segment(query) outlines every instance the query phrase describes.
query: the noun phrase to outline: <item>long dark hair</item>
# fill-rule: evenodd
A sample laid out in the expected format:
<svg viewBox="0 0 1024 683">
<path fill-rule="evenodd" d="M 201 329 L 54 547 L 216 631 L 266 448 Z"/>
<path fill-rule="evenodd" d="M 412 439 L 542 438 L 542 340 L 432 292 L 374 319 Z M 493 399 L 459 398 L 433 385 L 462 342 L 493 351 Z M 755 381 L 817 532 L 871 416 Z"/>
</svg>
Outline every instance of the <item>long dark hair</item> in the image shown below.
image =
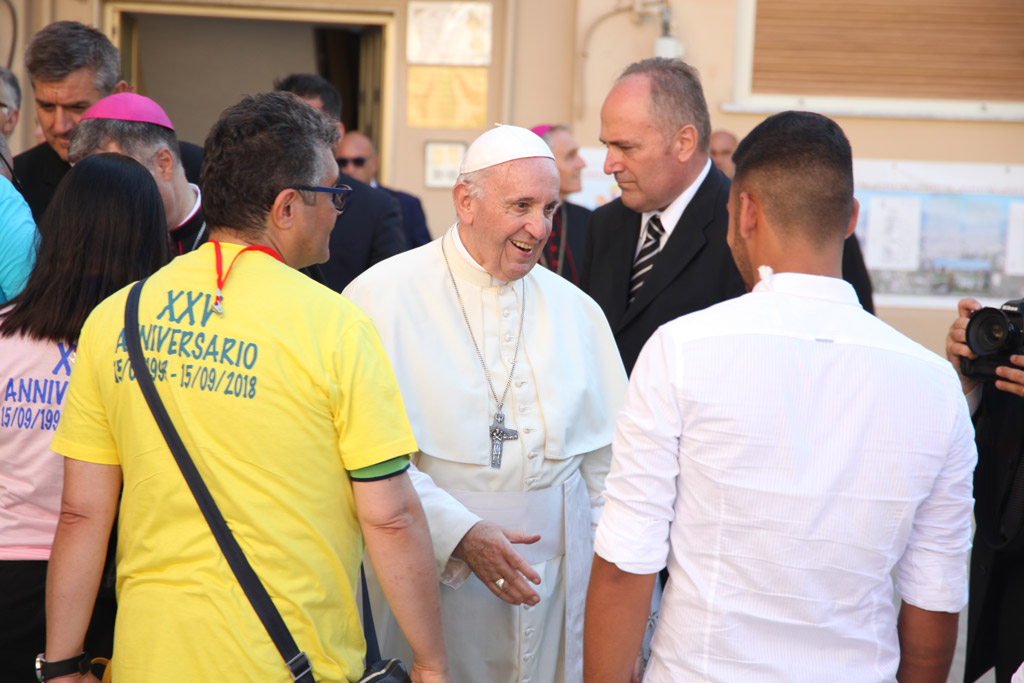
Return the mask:
<svg viewBox="0 0 1024 683">
<path fill-rule="evenodd" d="M 39 226 L 40 238 L 35 265 L 22 292 L 11 300 L 12 308 L 0 323 L 0 337 L 21 333 L 35 339 L 72 344 L 76 342 L 87 316 L 103 299 L 131 282 L 146 277 L 168 261 L 168 236 L 162 200 L 154 179 L 140 163 L 122 154 L 104 153 L 88 157 L 75 165 L 64 177 Z"/>
</svg>

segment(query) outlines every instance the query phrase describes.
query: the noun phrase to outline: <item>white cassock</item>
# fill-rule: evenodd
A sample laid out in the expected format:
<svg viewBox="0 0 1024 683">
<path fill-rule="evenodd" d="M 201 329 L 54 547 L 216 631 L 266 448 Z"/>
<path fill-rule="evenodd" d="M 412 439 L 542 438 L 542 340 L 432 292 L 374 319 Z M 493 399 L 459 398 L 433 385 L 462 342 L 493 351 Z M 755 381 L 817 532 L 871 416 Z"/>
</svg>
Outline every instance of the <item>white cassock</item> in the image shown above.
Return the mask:
<svg viewBox="0 0 1024 683">
<path fill-rule="evenodd" d="M 351 283 L 343 293 L 372 318 L 393 366 L 420 451 L 413 456 L 412 477 L 428 517 L 439 572 L 446 642 L 455 683 L 581 682 L 583 611 L 592 556 L 592 535 L 603 505 L 604 478 L 609 469 L 615 416 L 623 401 L 627 381 L 614 339 L 601 309 L 577 287 L 546 269 L 534 268 L 525 278 L 508 284 L 495 279 L 472 260 L 458 239 L 456 226 L 437 241 L 379 263 Z M 538 606 L 511 606 L 493 595 L 452 552 L 467 531 L 481 519 L 543 536 L 537 544 L 515 546 L 542 578 Z M 518 431 L 518 439 L 504 441 L 500 470 L 489 467 L 492 448 L 489 430 L 496 408 L 442 256 L 442 242 L 470 323 L 499 399 L 512 367 L 525 290 L 525 314 L 517 363 L 504 407 L 505 427 Z M 378 590 L 371 585 L 374 616 L 383 654 L 411 663 L 411 652 Z"/>
</svg>

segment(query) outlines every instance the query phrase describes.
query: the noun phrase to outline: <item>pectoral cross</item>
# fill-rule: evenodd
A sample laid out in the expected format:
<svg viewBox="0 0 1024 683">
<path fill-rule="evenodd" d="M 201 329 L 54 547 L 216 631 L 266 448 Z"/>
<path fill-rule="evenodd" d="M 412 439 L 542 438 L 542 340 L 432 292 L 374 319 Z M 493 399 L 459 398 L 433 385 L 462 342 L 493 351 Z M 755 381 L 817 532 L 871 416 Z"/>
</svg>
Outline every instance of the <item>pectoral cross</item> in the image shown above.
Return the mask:
<svg viewBox="0 0 1024 683">
<path fill-rule="evenodd" d="M 489 430 L 492 446 L 490 466 L 495 469 L 500 469 L 501 464 L 504 440 L 518 440 L 518 431 L 510 429 L 504 427 L 504 416 L 499 407 Z"/>
</svg>

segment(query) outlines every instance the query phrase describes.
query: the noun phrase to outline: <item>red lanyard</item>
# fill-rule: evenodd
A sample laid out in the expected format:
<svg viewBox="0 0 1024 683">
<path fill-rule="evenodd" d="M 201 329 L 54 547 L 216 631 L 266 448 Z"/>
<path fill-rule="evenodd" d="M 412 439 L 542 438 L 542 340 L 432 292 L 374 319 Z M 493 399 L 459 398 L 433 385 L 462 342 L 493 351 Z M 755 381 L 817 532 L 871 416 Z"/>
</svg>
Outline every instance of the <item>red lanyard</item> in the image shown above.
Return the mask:
<svg viewBox="0 0 1024 683">
<path fill-rule="evenodd" d="M 264 253 L 284 263 L 283 259 L 277 251 L 272 248 L 260 245 L 251 245 L 244 248 L 239 251 L 232 260 L 225 272 L 223 269 L 222 247 L 220 242 L 215 240 L 210 240 L 210 244 L 214 245 L 217 277 L 217 281 L 216 294 L 212 306 L 213 310 L 217 313 L 221 315 L 223 314 L 222 304 L 223 300 L 222 290 L 231 271 L 238 258 L 244 253 L 248 251 L 256 251 Z"/>
</svg>

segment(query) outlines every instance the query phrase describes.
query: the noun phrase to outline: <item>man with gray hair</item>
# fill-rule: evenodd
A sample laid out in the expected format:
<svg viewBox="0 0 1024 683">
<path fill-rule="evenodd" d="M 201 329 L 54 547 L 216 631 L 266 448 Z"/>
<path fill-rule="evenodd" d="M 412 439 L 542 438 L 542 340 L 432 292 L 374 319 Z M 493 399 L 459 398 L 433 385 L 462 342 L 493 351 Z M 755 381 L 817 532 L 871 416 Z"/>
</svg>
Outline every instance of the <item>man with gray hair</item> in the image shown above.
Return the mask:
<svg viewBox="0 0 1024 683">
<path fill-rule="evenodd" d="M 74 21 L 58 21 L 48 25 L 33 36 L 25 51 L 25 63 L 33 86 L 37 114 L 45 141 L 17 156 L 14 161 L 15 171 L 23 186 L 22 192 L 32 211 L 34 219 L 39 222 L 60 181 L 70 168 L 68 157 L 71 133 L 87 109 L 107 95 L 128 91 L 128 84 L 120 78 L 120 52 L 101 31 Z M 197 146 L 182 142 L 181 149 L 187 177 L 197 183 L 202 154 Z"/>
<path fill-rule="evenodd" d="M 119 78 L 120 60 L 118 51 L 101 31 L 73 21 L 60 21 L 49 24 L 33 36 L 26 49 L 25 62 L 34 90 L 37 116 L 46 141 L 15 157 L 15 171 L 23 185 L 23 193 L 36 221 L 39 222 L 60 181 L 70 167 L 67 160 L 71 133 L 84 112 L 98 100 L 112 93 L 127 91 L 127 83 Z"/>
<path fill-rule="evenodd" d="M 592 529 L 601 513 L 614 415 L 625 390 L 625 378 L 611 332 L 599 308 L 577 288 L 546 269 L 535 267 L 551 228 L 552 215 L 558 202 L 559 176 L 551 151 L 539 137 L 525 128 L 502 125 L 481 135 L 467 150 L 453 194 L 458 221 L 439 239 L 378 264 L 351 282 L 344 293 L 372 318 L 394 368 L 418 445 L 413 478 L 428 516 L 441 590 L 445 637 L 466 655 L 452 659 L 454 682 L 579 682 L 582 676 L 582 609 L 589 572 Z M 379 599 L 373 610 L 385 652 L 402 651 L 400 640 Z"/>
<path fill-rule="evenodd" d="M 19 119 L 21 96 L 21 89 L 16 77 L 8 68 L 0 66 L 0 136 L 9 138 Z"/>
<path fill-rule="evenodd" d="M 201 193 L 198 186 L 188 182 L 181 160 L 178 141 L 172 122 L 163 109 L 152 99 L 132 93 L 118 93 L 102 99 L 87 110 L 72 133 L 68 161 L 75 163 L 92 154 L 103 152 L 118 152 L 134 158 L 146 167 L 154 177 L 163 200 L 173 256 L 194 250 L 206 241 L 208 233 L 201 209 Z"/>
<path fill-rule="evenodd" d="M 560 203 L 553 217 L 551 234 L 544 248 L 540 263 L 574 283 L 579 285 L 579 272 L 582 262 L 588 222 L 592 213 L 589 209 L 566 201 L 567 195 L 582 190 L 581 171 L 587 165 L 579 153 L 580 147 L 565 124 L 548 125 L 544 124 L 530 129 L 544 140 L 552 151 L 560 176 L 559 199 Z"/>
<path fill-rule="evenodd" d="M 694 68 L 676 59 L 652 58 L 631 65 L 621 75 L 606 98 L 601 111 L 601 140 L 607 148 L 604 173 L 614 174 L 623 196 L 597 209 L 591 217 L 580 286 L 601 305 L 614 332 L 627 372 L 631 372 L 641 348 L 660 325 L 677 317 L 742 294 L 745 288 L 726 244 L 729 180 L 709 160 L 710 120 L 698 74 Z"/>
</svg>

